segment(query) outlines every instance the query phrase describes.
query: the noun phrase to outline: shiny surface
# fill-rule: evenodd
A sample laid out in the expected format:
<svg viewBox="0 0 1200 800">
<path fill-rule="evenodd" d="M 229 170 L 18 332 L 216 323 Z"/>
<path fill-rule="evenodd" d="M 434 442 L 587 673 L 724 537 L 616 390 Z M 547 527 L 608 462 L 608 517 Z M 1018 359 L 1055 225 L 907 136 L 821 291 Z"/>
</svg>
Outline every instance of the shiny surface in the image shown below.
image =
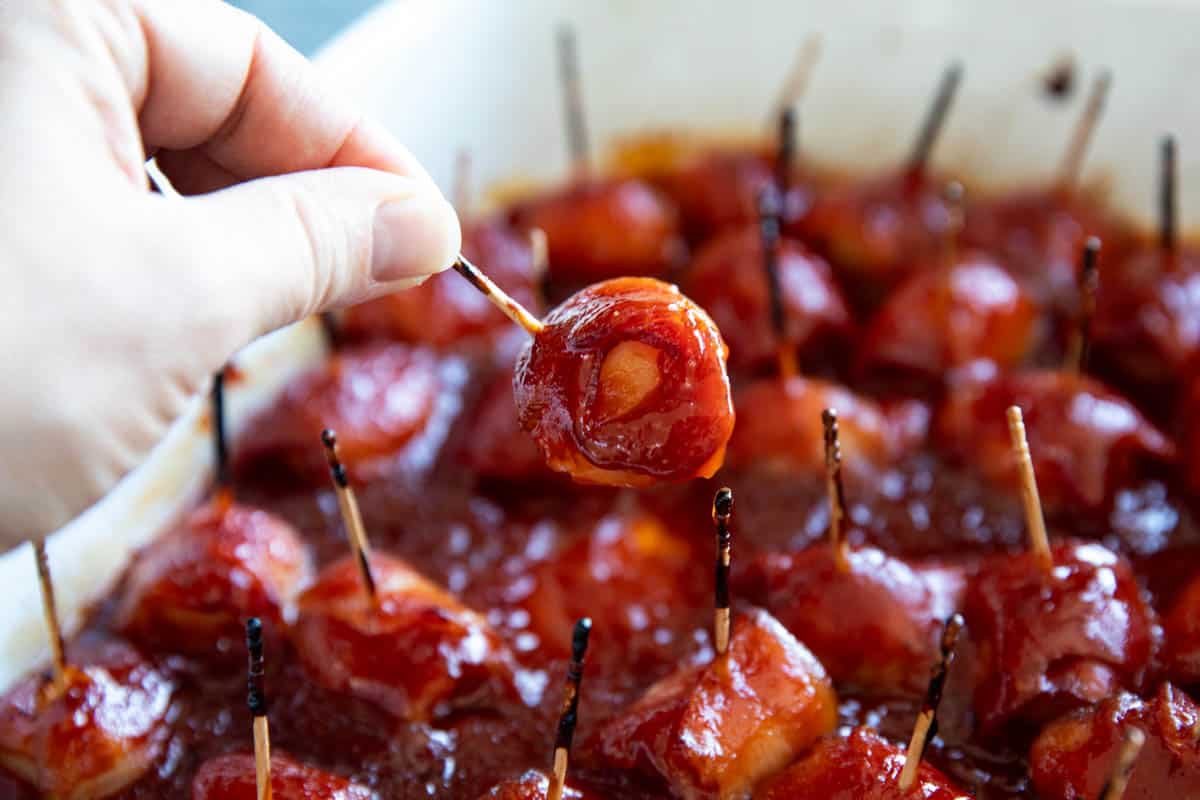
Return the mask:
<svg viewBox="0 0 1200 800">
<path fill-rule="evenodd" d="M 1017 489 L 1017 472 L 1011 458 L 1011 447 L 1004 410 L 1013 404 L 1022 408 L 1042 505 L 1054 508 L 1098 507 L 1105 503 L 1118 487 L 1129 484 L 1142 462 L 1169 462 L 1175 458 L 1175 445 L 1129 401 L 1109 387 L 1086 375 L 1055 371 L 1030 371 L 1007 374 L 994 379 L 964 385 L 950 394 L 937 419 L 937 431 L 944 448 L 957 459 L 972 464 L 991 481 Z"/>
<path fill-rule="evenodd" d="M 309 571 L 308 552 L 295 530 L 288 523 L 265 511 L 237 504 L 227 507 L 215 500 L 194 511 L 181 527 L 159 539 L 136 557 L 125 583 L 117 625 L 128 637 L 149 647 L 184 653 L 197 658 L 243 659 L 244 620 L 254 616 L 281 630 L 290 602 Z"/>
<path fill-rule="evenodd" d="M 912 786 L 905 792 L 899 789 L 898 782 L 905 758 L 904 750 L 869 729 L 860 727 L 853 730 L 847 738 L 824 738 L 808 756 L 768 783 L 763 790 L 755 794 L 756 800 L 903 800 L 910 798 L 925 800 L 965 800 L 969 796 L 936 768 L 923 763 Z"/>
<path fill-rule="evenodd" d="M 730 346 L 730 364 L 739 369 L 762 367 L 775 359 L 781 344 L 771 323 L 767 278 L 764 270 L 761 237 L 757 224 L 730 228 L 709 240 L 696 253 L 682 284 L 683 291 L 710 314 Z M 799 350 L 809 352 L 832 339 L 845 338 L 852 326 L 852 317 L 840 290 L 833 281 L 831 268 L 824 260 L 794 240 L 784 239 L 779 248 L 777 266 L 788 340 Z"/>
<path fill-rule="evenodd" d="M 1180 688 L 1166 683 L 1147 699 L 1124 693 L 1108 698 L 1095 707 L 1066 717 L 1047 726 L 1033 745 L 1030 757 L 1033 782 L 1044 797 L 1085 798 L 1097 797 L 1112 769 L 1124 732 L 1128 726 L 1136 726 L 1146 734 L 1146 740 L 1135 763 L 1122 800 L 1150 800 L 1200 797 L 1200 743 L 1195 735 L 1200 721 L 1200 709 Z"/>
<path fill-rule="evenodd" d="M 721 464 L 734 421 L 729 381 L 725 371 L 726 347 L 708 315 L 671 285 L 652 279 L 625 278 L 604 282 L 577 293 L 545 317 L 546 328 L 521 353 L 514 376 L 514 389 L 520 425 L 532 434 L 552 468 L 569 473 L 576 481 L 645 487 L 660 480 L 678 480 L 711 475 Z M 646 386 L 643 371 L 606 375 L 606 367 L 617 350 L 631 342 L 646 346 L 636 354 L 653 357 L 658 375 Z"/>
<path fill-rule="evenodd" d="M 376 797 L 370 790 L 345 778 L 299 762 L 284 754 L 273 753 L 271 759 L 271 784 L 272 800 L 369 800 Z M 191 787 L 191 800 L 256 800 L 255 763 L 253 753 L 231 753 L 207 761 L 198 770 Z"/>
<path fill-rule="evenodd" d="M 141 658 L 131 646 L 117 640 L 92 636 L 68 648 L 69 663 L 81 663 L 83 667 L 68 666 L 65 684 L 57 689 L 47 685 L 42 675 L 31 675 L 7 693 L 0 704 L 0 765 L 26 778 L 47 796 L 84 800 L 109 795 L 136 781 L 160 753 L 166 732 L 166 719 L 173 688 L 167 677 Z"/>
<path fill-rule="evenodd" d="M 758 608 L 734 619 L 729 651 L 705 666 L 686 667 L 649 688 L 639 701 L 606 725 L 600 732 L 599 750 L 610 763 L 627 769 L 634 768 L 666 778 L 677 797 L 742 797 L 762 778 L 785 765 L 804 747 L 832 729 L 836 712 L 836 694 L 820 663 L 771 616 Z"/>
<path fill-rule="evenodd" d="M 1015 719 L 1044 722 L 1065 711 L 1104 699 L 1116 690 L 1142 688 L 1156 644 L 1155 614 L 1147 605 L 1128 563 L 1098 544 L 1063 541 L 1052 546 L 1053 572 L 1042 573 L 1032 553 L 998 557 L 983 565 L 964 596 L 963 610 L 971 643 L 963 658 L 972 665 L 975 713 L 983 730 L 994 734 L 1000 726 Z"/>
<path fill-rule="evenodd" d="M 396 559 L 376 551 L 370 561 L 377 588 L 377 603 L 373 603 L 364 590 L 357 563 L 348 558 L 329 565 L 298 600 L 299 615 L 294 630 L 299 654 L 316 679 L 331 688 L 368 698 L 399 717 L 418 721 L 449 713 L 450 709 L 491 704 L 515 695 L 513 664 L 505 646 L 482 617 Z"/>
</svg>

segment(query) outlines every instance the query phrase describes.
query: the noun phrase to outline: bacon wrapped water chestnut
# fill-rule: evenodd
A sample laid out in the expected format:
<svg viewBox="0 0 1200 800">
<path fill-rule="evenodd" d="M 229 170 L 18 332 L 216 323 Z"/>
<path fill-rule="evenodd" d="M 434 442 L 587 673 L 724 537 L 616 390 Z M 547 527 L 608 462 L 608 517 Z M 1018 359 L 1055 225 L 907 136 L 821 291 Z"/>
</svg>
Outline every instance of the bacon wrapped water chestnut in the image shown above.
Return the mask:
<svg viewBox="0 0 1200 800">
<path fill-rule="evenodd" d="M 866 475 L 885 469 L 904 456 L 915 451 L 924 440 L 930 416 L 929 408 L 919 401 L 907 400 L 882 404 L 837 384 L 800 376 L 785 379 L 772 378 L 755 381 L 737 394 L 738 424 L 729 443 L 730 466 L 759 468 L 810 475 L 824 475 L 824 433 L 821 414 L 825 408 L 834 408 L 838 410 L 843 446 L 855 455 L 846 468 L 853 475 Z"/>
<path fill-rule="evenodd" d="M 529 481 L 554 477 L 555 473 L 547 467 L 540 450 L 531 435 L 521 427 L 513 394 L 513 368 L 500 369 L 489 379 L 476 401 L 473 410 L 461 418 L 459 424 L 468 426 L 468 431 L 462 438 L 457 455 L 459 462 L 482 478 L 506 481 Z"/>
<path fill-rule="evenodd" d="M 1099 701 L 1122 689 L 1138 690 L 1145 680 L 1157 645 L 1157 619 L 1146 601 L 1128 562 L 1100 545 L 1067 540 L 1051 546 L 1052 567 L 1045 570 L 1033 551 L 990 558 L 968 585 L 963 605 L 970 645 L 966 660 L 972 663 L 974 708 L 980 729 L 989 736 L 1011 721 L 1044 722 L 1067 710 Z"/>
<path fill-rule="evenodd" d="M 735 418 L 725 366 L 727 347 L 709 316 L 673 286 L 648 278 L 624 278 L 599 283 L 579 292 L 551 312 L 517 362 L 513 389 L 522 427 L 533 434 L 550 468 L 567 473 L 578 482 L 643 487 L 661 481 L 711 476 L 721 465 Z"/>
<path fill-rule="evenodd" d="M 776 358 L 782 345 L 772 323 L 768 279 L 763 267 L 764 259 L 762 236 L 756 223 L 720 232 L 699 250 L 688 270 L 682 287 L 685 293 L 709 313 L 729 345 L 731 365 L 743 369 L 754 369 L 770 363 Z M 849 334 L 853 322 L 849 309 L 827 263 L 795 240 L 783 239 L 778 245 L 776 264 L 788 344 L 803 353 Z"/>
<path fill-rule="evenodd" d="M 272 800 L 374 800 L 378 796 L 368 788 L 349 779 L 298 761 L 283 753 L 273 752 L 270 759 L 270 787 Z M 250 753 L 231 753 L 210 759 L 201 765 L 192 780 L 191 800 L 257 800 L 255 757 Z"/>
<path fill-rule="evenodd" d="M 353 465 L 356 478 L 373 473 L 389 462 L 426 428 L 442 393 L 446 390 L 440 358 L 430 349 L 402 344 L 381 343 L 339 351 L 292 381 L 273 405 L 256 416 L 239 442 L 238 469 L 240 473 L 275 469 L 317 485 L 325 479 L 327 471 L 324 455 L 314 443 L 325 428 L 336 428 L 344 460 Z"/>
<path fill-rule="evenodd" d="M 706 665 L 686 666 L 649 688 L 638 701 L 604 725 L 598 735 L 597 751 L 607 764 L 623 769 L 636 770 L 666 783 L 674 796 L 688 799 L 745 797 L 758 782 L 782 768 L 809 745 L 833 729 L 838 707 L 833 687 L 820 662 L 777 621 L 766 612 L 756 608 L 735 619 L 728 650 Z"/>
<path fill-rule="evenodd" d="M 920 764 L 914 784 L 906 791 L 899 788 L 900 775 L 907 756 L 903 748 L 885 739 L 870 728 L 856 727 L 845 737 L 827 737 L 818 742 L 810 753 L 768 782 L 754 796 L 756 800 L 904 800 L 911 798 L 925 800 L 971 800 L 971 796 L 936 768 L 926 762 Z"/>
<path fill-rule="evenodd" d="M 330 688 L 366 697 L 401 719 L 423 721 L 456 709 L 515 698 L 513 662 L 509 650 L 482 617 L 398 559 L 376 552 L 369 561 L 373 591 L 365 587 L 360 564 L 353 558 L 344 558 L 326 567 L 298 600 L 299 615 L 293 633 L 298 653 L 315 680 Z"/>
<path fill-rule="evenodd" d="M 493 338 L 512 330 L 510 321 L 484 297 L 458 276 L 448 272 L 433 276 L 420 285 L 347 309 L 342 318 L 342 332 L 350 340 L 382 338 L 426 344 L 441 348 L 480 338 Z M 529 238 L 500 220 L 487 219 L 465 224 L 463 231 L 462 252 L 472 260 L 487 266 L 489 276 L 508 294 L 534 313 L 541 313 L 540 276 Z"/>
<path fill-rule="evenodd" d="M 168 736 L 167 715 L 174 688 L 171 681 L 124 641 L 89 636 L 69 649 L 74 664 L 66 667 L 61 681 L 36 673 L 21 680 L 0 698 L 0 766 L 18 775 L 45 796 L 65 800 L 92 800 L 113 795 L 138 780 L 155 762 Z"/>
<path fill-rule="evenodd" d="M 547 238 L 550 278 L 566 285 L 579 285 L 628 275 L 665 277 L 686 258 L 687 247 L 683 237 L 678 211 L 672 203 L 648 183 L 636 178 L 584 178 L 561 189 L 519 204 L 513 211 L 513 219 L 519 227 L 543 229 Z"/>
<path fill-rule="evenodd" d="M 135 559 L 127 577 L 116 625 L 132 639 L 146 645 L 203 658 L 243 658 L 241 643 L 246 618 L 257 617 L 281 628 L 294 595 L 309 572 L 308 554 L 293 526 L 265 511 L 234 503 L 229 505 L 218 498 L 196 509 L 183 525 L 154 542 Z"/>
<path fill-rule="evenodd" d="M 911 565 L 870 546 L 846 551 L 846 569 L 840 568 L 830 543 L 818 543 L 794 554 L 770 553 L 758 557 L 744 575 L 746 596 L 759 600 L 785 627 L 811 650 L 836 682 L 883 694 L 917 694 L 924 691 L 930 667 L 935 661 L 944 620 L 957 608 L 966 581 L 960 571 L 949 567 Z"/>
<path fill-rule="evenodd" d="M 1124 738 L 1131 727 L 1144 733 L 1144 742 L 1134 762 L 1122 799 L 1127 800 L 1150 800 L 1200 797 L 1200 708 L 1180 689 L 1167 682 L 1149 699 L 1122 692 L 1107 698 L 1094 707 L 1080 710 L 1046 726 L 1033 744 L 1029 759 L 1033 783 L 1042 798 L 1098 798 L 1111 774 Z"/>
<path fill-rule="evenodd" d="M 1041 370 L 1004 374 L 992 380 L 959 385 L 949 395 L 937 419 L 937 433 L 943 451 L 954 460 L 973 465 L 990 481 L 1003 486 L 1016 486 L 1018 474 L 1011 461 L 1011 442 L 1004 409 L 1016 405 L 1025 410 L 1025 423 L 1043 505 L 1052 510 L 1092 510 L 1104 507 L 1116 490 L 1131 483 L 1146 462 L 1173 462 L 1176 452 L 1174 444 L 1123 397 L 1095 379 L 1076 372 Z"/>
</svg>

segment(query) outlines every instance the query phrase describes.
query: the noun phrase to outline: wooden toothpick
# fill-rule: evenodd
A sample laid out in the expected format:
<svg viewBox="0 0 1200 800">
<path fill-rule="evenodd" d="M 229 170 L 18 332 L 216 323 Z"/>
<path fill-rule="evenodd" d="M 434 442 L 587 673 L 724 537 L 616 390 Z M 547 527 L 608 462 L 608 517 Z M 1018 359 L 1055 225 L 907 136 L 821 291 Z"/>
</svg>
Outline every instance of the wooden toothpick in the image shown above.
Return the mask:
<svg viewBox="0 0 1200 800">
<path fill-rule="evenodd" d="M 1121 800 L 1124 794 L 1132 773 L 1135 762 L 1145 742 L 1145 734 L 1140 728 L 1129 726 L 1125 732 L 1112 773 L 1106 782 L 1099 795 L 1099 800 Z"/>
<path fill-rule="evenodd" d="M 961 62 L 954 61 L 944 71 L 933 102 L 926 115 L 908 161 L 908 170 L 911 174 L 918 175 L 924 173 L 933 148 L 941 133 L 950 108 L 960 86 L 964 71 Z"/>
<path fill-rule="evenodd" d="M 950 666 L 954 660 L 956 642 L 964 624 L 963 616 L 956 613 L 946 621 L 941 639 L 939 657 L 932 674 L 922 708 L 917 717 L 906 753 L 905 763 L 898 780 L 898 786 L 901 792 L 907 792 L 914 783 L 928 743 L 937 733 L 936 713 L 939 706 Z"/>
<path fill-rule="evenodd" d="M 824 454 L 827 496 L 829 508 L 830 522 L 829 536 L 835 568 L 840 572 L 845 573 L 849 571 L 848 548 L 844 528 L 846 511 L 844 487 L 842 477 L 840 444 L 838 425 L 838 415 L 836 409 L 827 408 L 822 411 L 822 419 L 824 438 Z"/>
<path fill-rule="evenodd" d="M 454 269 L 482 293 L 503 313 L 529 333 L 535 336 L 545 328 L 544 324 L 501 289 L 477 267 L 460 254 L 453 265 Z"/>
<path fill-rule="evenodd" d="M 246 622 L 246 640 L 248 655 L 248 679 L 247 704 L 253 719 L 253 731 L 257 800 L 271 800 L 272 796 L 271 781 L 270 746 L 267 699 L 264 687 L 264 661 L 261 620 L 253 616 Z"/>
<path fill-rule="evenodd" d="M 1084 110 L 1074 129 L 1059 172 L 1059 188 L 1067 192 L 1073 192 L 1078 184 L 1084 158 L 1104 107 L 1111 85 L 1112 73 L 1106 69 L 1101 71 L 1093 82 Z"/>
<path fill-rule="evenodd" d="M 572 638 L 572 654 L 568 669 L 563 702 L 557 729 L 553 762 L 553 771 L 546 800 L 561 800 L 564 791 L 570 751 L 577 723 L 579 696 L 584 664 L 592 622 L 590 618 L 585 617 L 577 621 L 574 627 Z"/>
<path fill-rule="evenodd" d="M 780 375 L 785 380 L 795 376 L 798 370 L 794 343 L 789 335 L 778 267 L 781 231 L 781 200 L 775 187 L 767 186 L 759 192 L 758 203 L 760 236 L 763 253 L 763 266 L 766 277 L 771 321 L 777 340 L 777 355 Z"/>
<path fill-rule="evenodd" d="M 590 171 L 590 148 L 582 95 L 575 28 L 564 24 L 558 30 L 557 41 L 559 73 L 562 88 L 567 142 L 572 174 L 582 177 Z"/>
<path fill-rule="evenodd" d="M 1022 411 L 1019 406 L 1014 405 L 1007 409 L 1007 418 L 1013 451 L 1016 458 L 1020 478 L 1022 499 L 1030 538 L 1030 548 L 1043 571 L 1049 572 L 1053 567 L 1053 561 L 1049 543 L 1033 465 L 1026 434 Z"/>
<path fill-rule="evenodd" d="M 1080 374 L 1086 369 L 1091 340 L 1091 324 L 1095 313 L 1098 284 L 1097 260 L 1101 245 L 1099 238 L 1093 236 L 1086 240 L 1081 255 L 1081 261 L 1078 279 L 1079 289 L 1079 307 L 1066 358 L 1066 368 Z"/>
<path fill-rule="evenodd" d="M 788 109 L 794 108 L 805 95 L 823 48 L 823 39 L 820 34 L 814 33 L 807 36 L 801 46 L 782 86 L 775 104 L 771 110 L 770 124 L 773 128 L 781 113 Z"/>
<path fill-rule="evenodd" d="M 714 626 L 714 646 L 718 656 L 725 654 L 728 649 L 731 633 L 731 616 L 729 582 L 729 575 L 731 560 L 731 532 L 729 525 L 733 508 L 733 492 L 726 487 L 718 490 L 713 500 L 712 513 L 716 536 L 715 581 Z"/>
<path fill-rule="evenodd" d="M 52 659 L 53 683 L 57 690 L 66 685 L 66 662 L 64 641 L 57 611 L 54 591 L 44 540 L 35 540 L 30 543 L 34 553 L 38 581 L 41 595 L 44 619 L 49 637 Z"/>
<path fill-rule="evenodd" d="M 336 433 L 330 429 L 325 429 L 321 435 L 339 507 L 353 556 L 358 564 L 365 591 L 373 604 L 377 602 L 376 584 L 371 567 L 369 543 L 355 494 L 349 483 L 347 473 L 338 455 Z"/>
</svg>

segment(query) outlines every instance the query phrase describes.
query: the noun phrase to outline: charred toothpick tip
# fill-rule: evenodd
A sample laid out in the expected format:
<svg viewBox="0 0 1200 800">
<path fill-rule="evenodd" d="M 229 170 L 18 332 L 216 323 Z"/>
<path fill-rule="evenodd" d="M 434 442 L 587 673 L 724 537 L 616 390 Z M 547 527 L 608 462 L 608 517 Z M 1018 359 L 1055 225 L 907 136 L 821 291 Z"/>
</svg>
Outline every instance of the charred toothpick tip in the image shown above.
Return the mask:
<svg viewBox="0 0 1200 800">
<path fill-rule="evenodd" d="M 773 115 L 787 108 L 792 107 L 804 96 L 823 48 L 823 39 L 820 34 L 814 33 L 807 36 L 798 52 L 781 89 L 776 106 L 772 111 Z"/>
<path fill-rule="evenodd" d="M 35 540 L 30 542 L 34 552 L 36 570 L 42 602 L 44 618 L 46 624 L 51 650 L 54 686 L 61 687 L 65 684 L 66 672 L 66 664 L 64 640 L 57 612 L 53 583 L 51 577 L 45 543 L 41 540 Z"/>
<path fill-rule="evenodd" d="M 270 749 L 267 700 L 264 684 L 264 661 L 261 620 L 252 616 L 246 622 L 246 642 L 248 654 L 247 690 L 247 705 L 253 718 L 253 729 L 256 776 L 257 800 L 270 800 L 272 795 L 270 772 Z"/>
<path fill-rule="evenodd" d="M 1160 207 L 1160 247 L 1167 252 L 1174 252 L 1177 244 L 1176 139 L 1169 134 L 1163 137 L 1160 147 L 1159 201 Z"/>
<path fill-rule="evenodd" d="M 718 490 L 714 498 L 712 510 L 716 539 L 714 625 L 714 645 L 717 655 L 723 655 L 728 649 L 731 633 L 731 608 L 729 584 L 729 576 L 731 560 L 731 531 L 729 525 L 733 509 L 733 492 L 726 487 Z"/>
<path fill-rule="evenodd" d="M 564 789 L 570 749 L 577 724 L 579 695 L 585 658 L 592 626 L 592 619 L 585 617 L 575 623 L 572 636 L 572 654 L 568 669 L 563 702 L 556 734 L 553 771 L 547 796 L 548 800 L 561 800 Z"/>
<path fill-rule="evenodd" d="M 1121 800 L 1124 794 L 1137 758 L 1145 742 L 1145 733 L 1139 728 L 1130 726 L 1125 733 L 1112 772 L 1101 791 L 1098 800 Z"/>
<path fill-rule="evenodd" d="M 1090 350 L 1091 338 L 1091 325 L 1095 312 L 1098 287 L 1098 276 L 1097 261 L 1101 246 L 1099 237 L 1091 236 L 1086 240 L 1082 250 L 1079 274 L 1079 306 L 1075 326 L 1068 349 L 1066 361 L 1068 369 L 1082 373 L 1086 368 Z"/>
<path fill-rule="evenodd" d="M 1053 568 L 1053 562 L 1029 446 L 1027 439 L 1022 410 L 1019 406 L 1009 406 L 1006 412 L 1011 442 L 1019 473 L 1023 505 L 1030 537 L 1030 546 L 1040 567 L 1047 572 Z"/>
<path fill-rule="evenodd" d="M 231 486 L 226 432 L 225 387 L 226 367 L 223 367 L 214 374 L 211 395 L 211 419 L 214 453 L 214 481 L 216 492 L 228 492 Z"/>
<path fill-rule="evenodd" d="M 563 95 L 568 151 L 573 171 L 579 174 L 585 174 L 589 168 L 590 148 L 582 95 L 576 34 L 572 26 L 564 24 L 557 30 L 558 63 Z"/>
<path fill-rule="evenodd" d="M 933 148 L 942 130 L 949 111 L 962 80 L 964 69 L 961 61 L 953 61 L 944 71 L 933 103 L 926 115 L 908 161 L 908 167 L 911 172 L 920 173 L 924 171 Z"/>
<path fill-rule="evenodd" d="M 849 571 L 849 565 L 844 528 L 846 510 L 844 486 L 842 476 L 840 443 L 837 410 L 832 408 L 827 408 L 822 411 L 822 421 L 824 436 L 824 453 L 827 495 L 830 518 L 830 542 L 833 552 L 835 566 L 841 572 Z"/>
<path fill-rule="evenodd" d="M 907 751 L 904 765 L 898 780 L 899 789 L 906 793 L 914 782 L 929 741 L 935 737 L 937 732 L 936 712 L 940 704 L 949 669 L 954 660 L 956 643 L 964 625 L 963 617 L 956 612 L 946 621 L 941 638 L 939 658 L 934 667 L 922 708 L 917 718 Z"/>
<path fill-rule="evenodd" d="M 769 306 L 772 326 L 777 340 L 779 371 L 784 380 L 792 377 L 798 372 L 794 345 L 789 335 L 778 266 L 780 251 L 781 225 L 781 198 L 776 187 L 768 185 L 763 187 L 758 196 L 757 201 L 761 245 L 763 253 L 763 265 L 767 281 Z"/>
<path fill-rule="evenodd" d="M 529 333 L 535 336 L 545 328 L 544 324 L 501 289 L 477 267 L 460 254 L 452 266 L 461 275 L 486 297 L 503 313 Z"/>
<path fill-rule="evenodd" d="M 1112 81 L 1112 72 L 1105 68 L 1097 76 L 1093 82 L 1084 110 L 1072 133 L 1060 172 L 1060 187 L 1071 192 L 1079 182 L 1083 160 L 1092 137 L 1104 108 Z"/>
<path fill-rule="evenodd" d="M 355 493 L 349 483 L 346 470 L 338 455 L 336 434 L 331 428 L 322 430 L 321 439 L 326 451 L 327 460 L 341 515 L 353 556 L 356 561 L 369 599 L 374 603 L 377 599 L 376 584 L 370 562 L 368 540 Z"/>
</svg>

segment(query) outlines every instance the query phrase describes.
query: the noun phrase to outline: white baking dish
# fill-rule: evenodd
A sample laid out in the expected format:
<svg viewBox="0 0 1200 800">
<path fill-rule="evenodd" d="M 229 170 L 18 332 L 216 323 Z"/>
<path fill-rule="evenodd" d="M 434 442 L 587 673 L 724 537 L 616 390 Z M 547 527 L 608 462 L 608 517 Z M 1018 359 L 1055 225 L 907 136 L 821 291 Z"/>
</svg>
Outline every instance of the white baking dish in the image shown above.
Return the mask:
<svg viewBox="0 0 1200 800">
<path fill-rule="evenodd" d="M 1039 181 L 1053 174 L 1082 101 L 1081 90 L 1065 103 L 1049 103 L 1039 92 L 1040 77 L 1066 53 L 1074 54 L 1082 85 L 1106 65 L 1116 74 L 1108 109 L 1091 149 L 1085 175 L 1109 177 L 1117 205 L 1143 220 L 1152 212 L 1156 141 L 1163 131 L 1175 131 L 1181 142 L 1182 219 L 1190 223 L 1200 217 L 1200 105 L 1192 102 L 1200 66 L 1200 3 L 1166 0 L 1042 0 L 924 0 L 867 2 L 667 0 L 521 0 L 398 0 L 380 7 L 327 47 L 317 60 L 332 82 L 398 133 L 445 186 L 458 148 L 470 148 L 476 186 L 514 177 L 553 179 L 562 175 L 566 159 L 555 70 L 554 29 L 563 21 L 578 29 L 584 93 L 594 142 L 644 128 L 754 130 L 761 125 L 802 40 L 814 31 L 824 35 L 824 52 L 801 110 L 801 141 L 806 157 L 859 170 L 883 167 L 904 155 L 941 69 L 952 57 L 964 60 L 967 77 L 934 160 L 940 168 L 963 174 L 971 185 Z M 166 528 L 203 490 L 210 458 L 208 431 L 200 401 L 146 463 L 102 503 L 52 537 L 49 548 L 64 624 L 73 631 L 86 607 L 109 589 L 134 550 Z M 31 553 L 25 547 L 0 557 L 0 689 L 47 656 Z M 250 410 L 267 402 L 290 375 L 322 355 L 316 326 L 301 324 L 257 343 L 237 357 L 246 380 L 230 389 L 230 425 L 235 432 Z"/>
</svg>

